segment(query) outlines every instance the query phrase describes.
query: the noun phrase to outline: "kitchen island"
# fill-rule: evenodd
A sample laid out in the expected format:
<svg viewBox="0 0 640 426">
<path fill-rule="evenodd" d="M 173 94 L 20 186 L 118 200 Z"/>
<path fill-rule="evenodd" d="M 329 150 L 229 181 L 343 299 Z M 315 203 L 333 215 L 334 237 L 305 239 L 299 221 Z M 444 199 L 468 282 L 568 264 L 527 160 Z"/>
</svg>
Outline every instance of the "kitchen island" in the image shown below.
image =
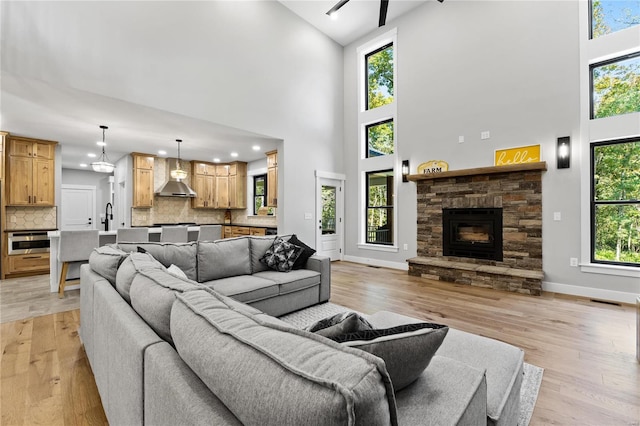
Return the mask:
<svg viewBox="0 0 640 426">
<path fill-rule="evenodd" d="M 58 261 L 58 251 L 60 231 L 49 231 L 47 234 L 50 240 L 50 292 L 57 293 L 62 263 Z M 275 234 L 277 229 L 271 227 L 240 224 L 222 224 L 223 228 L 222 232 L 223 238 L 230 235 L 225 228 L 231 228 L 234 230 L 242 230 L 243 235 L 265 235 Z M 100 246 L 115 243 L 117 230 L 111 230 L 109 231 L 99 231 L 99 242 Z M 80 263 L 73 263 L 69 265 L 67 276 L 67 280 L 79 279 Z M 147 227 L 149 234 L 149 241 L 160 241 L 160 237 L 162 230 L 161 226 Z M 188 240 L 193 241 L 197 240 L 200 228 L 197 224 L 193 226 L 188 226 Z M 79 288 L 79 284 L 68 286 L 64 289 L 75 289 Z M 244 233 L 246 228 L 251 229 L 245 234 Z M 254 231 L 260 229 L 260 231 Z"/>
</svg>

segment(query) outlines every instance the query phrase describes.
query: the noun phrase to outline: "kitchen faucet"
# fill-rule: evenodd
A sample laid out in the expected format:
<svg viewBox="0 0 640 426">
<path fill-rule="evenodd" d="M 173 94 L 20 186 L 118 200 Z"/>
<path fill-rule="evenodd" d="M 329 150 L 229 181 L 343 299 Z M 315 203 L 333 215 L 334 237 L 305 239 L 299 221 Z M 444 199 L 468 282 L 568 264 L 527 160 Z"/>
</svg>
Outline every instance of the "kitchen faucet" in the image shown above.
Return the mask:
<svg viewBox="0 0 640 426">
<path fill-rule="evenodd" d="M 109 231 L 109 221 L 113 219 L 113 215 L 112 211 L 113 207 L 111 203 L 109 201 L 106 205 L 105 214 L 105 219 L 101 223 L 105 225 L 105 231 Z"/>
</svg>

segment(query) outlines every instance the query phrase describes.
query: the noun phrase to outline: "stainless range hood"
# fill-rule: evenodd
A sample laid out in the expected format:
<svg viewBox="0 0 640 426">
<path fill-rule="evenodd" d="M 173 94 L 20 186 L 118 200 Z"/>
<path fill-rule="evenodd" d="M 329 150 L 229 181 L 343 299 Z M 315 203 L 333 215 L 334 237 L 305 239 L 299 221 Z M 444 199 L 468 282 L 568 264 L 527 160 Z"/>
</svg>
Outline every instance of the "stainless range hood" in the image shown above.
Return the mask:
<svg viewBox="0 0 640 426">
<path fill-rule="evenodd" d="M 167 180 L 161 188 L 154 194 L 158 196 L 191 198 L 196 197 L 196 192 L 191 189 L 187 184 L 179 180 L 171 178 L 170 171 L 177 168 L 178 159 L 174 158 L 167 158 L 166 163 L 166 176 Z M 181 166 L 185 167 L 182 163 Z"/>
</svg>

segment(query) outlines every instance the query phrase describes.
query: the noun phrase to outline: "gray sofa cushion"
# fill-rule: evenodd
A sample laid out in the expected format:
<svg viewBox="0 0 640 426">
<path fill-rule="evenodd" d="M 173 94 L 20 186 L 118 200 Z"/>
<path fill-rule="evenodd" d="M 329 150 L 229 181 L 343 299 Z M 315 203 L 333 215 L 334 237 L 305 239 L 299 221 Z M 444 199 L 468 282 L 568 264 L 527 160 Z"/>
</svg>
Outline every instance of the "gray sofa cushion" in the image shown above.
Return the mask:
<svg viewBox="0 0 640 426">
<path fill-rule="evenodd" d="M 320 273 L 310 270 L 303 269 L 299 270 L 293 270 L 287 273 L 279 272 L 271 270 L 257 273 L 252 276 L 254 276 L 274 282 L 279 285 L 279 294 L 284 294 L 321 284 L 320 283 L 321 278 Z"/>
<path fill-rule="evenodd" d="M 332 424 L 373 425 L 397 424 L 393 390 L 383 363 L 380 359 L 364 352 L 345 347 L 310 333 L 263 322 L 254 316 L 248 316 L 232 309 L 210 293 L 203 291 L 192 291 L 178 295 L 172 309 L 171 328 L 176 348 L 181 357 L 210 389 L 244 425 L 327 425 Z"/>
<path fill-rule="evenodd" d="M 250 275 L 243 275 L 219 279 L 203 284 L 226 296 L 232 297 L 241 302 L 249 302 L 279 295 L 279 285 L 270 280 Z"/>
<path fill-rule="evenodd" d="M 115 286 L 117 270 L 121 264 L 128 255 L 128 253 L 119 249 L 107 246 L 102 246 L 93 250 L 89 258 L 89 264 L 93 270 L 104 277 L 113 285 Z"/>
<path fill-rule="evenodd" d="M 258 272 L 270 270 L 268 266 L 262 262 L 260 260 L 273 243 L 275 236 L 264 236 L 266 237 L 250 236 L 251 261 L 251 265 L 252 275 Z"/>
<path fill-rule="evenodd" d="M 147 253 L 131 253 L 121 264 L 116 274 L 116 289 L 121 296 L 130 304 L 131 303 L 130 290 L 132 282 L 139 269 L 164 269 L 163 265 L 157 261 L 154 257 Z"/>
<path fill-rule="evenodd" d="M 393 384 L 395 391 L 401 390 L 416 380 L 429 364 L 432 358 L 442 343 L 449 330 L 447 326 L 430 323 L 419 323 L 415 324 L 401 325 L 395 327 L 383 329 L 366 329 L 337 336 L 330 336 L 331 339 L 345 345 L 366 351 L 383 359 L 385 363 Z"/>
<path fill-rule="evenodd" d="M 197 246 L 198 271 L 197 275 L 199 283 L 229 277 L 251 274 L 251 264 L 249 238 L 244 237 L 230 239 L 220 240 L 213 242 L 199 242 Z"/>
<path fill-rule="evenodd" d="M 198 276 L 197 273 L 197 242 L 183 243 L 162 243 L 158 242 L 138 243 L 128 243 L 118 243 L 118 247 L 125 251 L 136 252 L 140 248 L 150 254 L 164 266 L 168 268 L 173 264 L 180 268 L 187 276 L 191 280 L 197 281 Z"/>
<path fill-rule="evenodd" d="M 135 275 L 130 288 L 131 306 L 149 325 L 157 334 L 167 342 L 172 343 L 170 324 L 170 318 L 171 308 L 177 293 L 201 288 L 202 286 L 196 282 L 184 280 L 175 276 L 164 269 L 142 269 Z"/>
</svg>

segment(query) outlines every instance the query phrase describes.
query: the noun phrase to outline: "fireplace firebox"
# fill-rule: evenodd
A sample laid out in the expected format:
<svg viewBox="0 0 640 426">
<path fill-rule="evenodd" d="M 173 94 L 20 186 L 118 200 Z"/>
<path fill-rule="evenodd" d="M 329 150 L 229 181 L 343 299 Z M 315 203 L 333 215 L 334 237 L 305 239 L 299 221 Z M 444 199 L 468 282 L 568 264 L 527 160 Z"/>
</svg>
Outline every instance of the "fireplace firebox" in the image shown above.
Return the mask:
<svg viewBox="0 0 640 426">
<path fill-rule="evenodd" d="M 443 213 L 443 255 L 501 261 L 503 260 L 502 219 L 503 215 L 502 208 L 444 208 Z"/>
</svg>

